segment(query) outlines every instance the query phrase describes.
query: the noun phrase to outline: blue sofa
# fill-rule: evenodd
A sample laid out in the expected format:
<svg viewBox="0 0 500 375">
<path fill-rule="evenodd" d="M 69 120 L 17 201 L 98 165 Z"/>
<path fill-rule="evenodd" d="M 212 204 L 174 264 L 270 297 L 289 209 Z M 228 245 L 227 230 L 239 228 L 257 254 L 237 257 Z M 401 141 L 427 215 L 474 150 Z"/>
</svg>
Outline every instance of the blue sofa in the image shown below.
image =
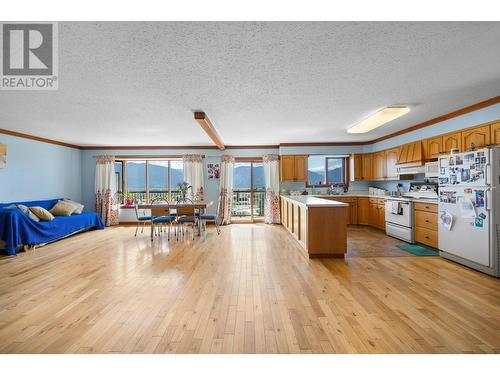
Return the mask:
<svg viewBox="0 0 500 375">
<path fill-rule="evenodd" d="M 5 242 L 5 252 L 9 255 L 16 255 L 16 250 L 22 245 L 33 245 L 46 243 L 54 241 L 78 232 L 90 229 L 104 229 L 104 225 L 100 217 L 94 212 L 85 212 L 68 216 L 57 216 L 51 221 L 44 221 L 36 222 L 28 217 L 28 215 L 16 208 L 4 208 L 14 204 L 21 204 L 29 207 L 34 206 L 39 206 L 49 210 L 56 204 L 59 199 L 52 199 L 50 200 L 4 203 L 0 203 L 0 239 Z"/>
</svg>

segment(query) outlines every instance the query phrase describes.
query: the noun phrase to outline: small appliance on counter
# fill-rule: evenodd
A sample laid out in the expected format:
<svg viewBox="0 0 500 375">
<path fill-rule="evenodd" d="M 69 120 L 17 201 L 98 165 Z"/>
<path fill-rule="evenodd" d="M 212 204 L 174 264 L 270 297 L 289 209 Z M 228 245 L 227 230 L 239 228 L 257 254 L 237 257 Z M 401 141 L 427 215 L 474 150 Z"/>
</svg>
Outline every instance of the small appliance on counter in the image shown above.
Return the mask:
<svg viewBox="0 0 500 375">
<path fill-rule="evenodd" d="M 372 187 L 369 187 L 369 195 L 378 196 L 383 196 L 387 195 L 388 192 L 386 190 Z"/>
</svg>

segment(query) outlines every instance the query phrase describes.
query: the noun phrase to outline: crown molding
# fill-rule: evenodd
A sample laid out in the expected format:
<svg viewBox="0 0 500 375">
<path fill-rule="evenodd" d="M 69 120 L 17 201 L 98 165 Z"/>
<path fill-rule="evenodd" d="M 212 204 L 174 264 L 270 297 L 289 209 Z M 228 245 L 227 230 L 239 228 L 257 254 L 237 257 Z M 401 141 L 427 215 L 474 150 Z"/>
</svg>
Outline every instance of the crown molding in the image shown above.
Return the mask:
<svg viewBox="0 0 500 375">
<path fill-rule="evenodd" d="M 21 138 L 52 144 L 71 148 L 76 149 L 82 149 L 80 146 L 59 141 L 41 137 L 39 137 L 23 133 L 12 131 L 5 129 L 0 129 L 0 134 L 4 134 Z"/>
</svg>

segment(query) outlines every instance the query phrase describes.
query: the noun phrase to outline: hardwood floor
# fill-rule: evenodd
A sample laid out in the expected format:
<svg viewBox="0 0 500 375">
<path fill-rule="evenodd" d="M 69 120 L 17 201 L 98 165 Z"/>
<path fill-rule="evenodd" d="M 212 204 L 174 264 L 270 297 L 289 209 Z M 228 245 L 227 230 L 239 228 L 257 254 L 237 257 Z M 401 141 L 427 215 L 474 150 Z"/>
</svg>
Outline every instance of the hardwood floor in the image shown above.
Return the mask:
<svg viewBox="0 0 500 375">
<path fill-rule="evenodd" d="M 399 244 L 404 244 L 404 242 L 392 237 L 386 235 L 384 231 L 372 227 L 361 225 L 348 225 L 348 241 L 346 257 L 368 257 L 391 256 L 415 256 L 396 247 Z"/>
<path fill-rule="evenodd" d="M 135 239 L 133 227 L 114 228 L 80 234 L 12 258 L 0 257 L 0 353 L 368 353 L 492 353 L 500 351 L 500 281 L 437 257 L 350 257 L 346 259 L 310 260 L 301 255 L 298 245 L 282 227 L 259 224 L 242 224 L 224 227 L 218 238 L 212 229 L 206 237 L 170 243 L 164 237 L 151 244 L 147 232 Z M 380 246 L 376 242 L 364 246 Z"/>
</svg>

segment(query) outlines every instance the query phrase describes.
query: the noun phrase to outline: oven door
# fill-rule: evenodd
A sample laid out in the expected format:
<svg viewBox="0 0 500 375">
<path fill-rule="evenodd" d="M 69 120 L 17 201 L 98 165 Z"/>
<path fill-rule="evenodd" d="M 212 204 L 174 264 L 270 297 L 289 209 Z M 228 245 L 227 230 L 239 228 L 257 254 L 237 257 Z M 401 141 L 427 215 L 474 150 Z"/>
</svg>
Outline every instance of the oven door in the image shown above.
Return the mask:
<svg viewBox="0 0 500 375">
<path fill-rule="evenodd" d="M 392 200 L 387 199 L 385 203 L 385 221 L 389 223 L 396 224 L 402 226 L 408 227 L 412 227 L 413 221 L 412 216 L 412 202 Z M 393 203 L 400 205 L 400 214 L 394 213 L 393 207 Z"/>
</svg>

